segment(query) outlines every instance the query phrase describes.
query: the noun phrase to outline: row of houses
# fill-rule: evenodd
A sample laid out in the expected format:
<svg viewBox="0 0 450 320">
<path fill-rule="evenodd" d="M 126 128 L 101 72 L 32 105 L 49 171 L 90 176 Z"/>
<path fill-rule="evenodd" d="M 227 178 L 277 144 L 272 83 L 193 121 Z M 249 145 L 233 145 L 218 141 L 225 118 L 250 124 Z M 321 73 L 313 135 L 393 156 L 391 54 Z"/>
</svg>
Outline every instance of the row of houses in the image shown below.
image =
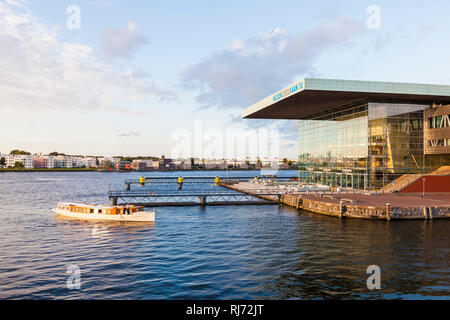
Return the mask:
<svg viewBox="0 0 450 320">
<path fill-rule="evenodd" d="M 25 169 L 37 169 L 46 168 L 50 169 L 57 168 L 84 168 L 97 167 L 97 159 L 94 157 L 85 157 L 63 156 L 64 155 L 56 156 L 47 156 L 39 154 L 33 155 L 20 155 L 0 154 L 0 159 L 5 158 L 5 164 L 1 166 L 8 168 L 14 168 L 16 165 L 16 163 L 21 163 Z"/>
<path fill-rule="evenodd" d="M 14 168 L 18 162 L 22 164 L 24 169 L 61 168 L 98 168 L 105 171 L 159 171 L 180 170 L 203 169 L 211 170 L 238 169 L 272 168 L 277 167 L 281 169 L 287 169 L 291 167 L 294 162 L 286 159 L 273 161 L 269 159 L 249 159 L 240 160 L 234 159 L 230 160 L 222 159 L 201 159 L 197 158 L 183 159 L 168 159 L 163 156 L 159 160 L 139 159 L 128 161 L 124 161 L 119 157 L 93 157 L 71 156 L 60 155 L 56 156 L 51 156 L 39 154 L 31 155 L 20 155 L 0 154 L 0 159 L 5 158 L 4 165 L 0 163 L 0 167 Z"/>
</svg>

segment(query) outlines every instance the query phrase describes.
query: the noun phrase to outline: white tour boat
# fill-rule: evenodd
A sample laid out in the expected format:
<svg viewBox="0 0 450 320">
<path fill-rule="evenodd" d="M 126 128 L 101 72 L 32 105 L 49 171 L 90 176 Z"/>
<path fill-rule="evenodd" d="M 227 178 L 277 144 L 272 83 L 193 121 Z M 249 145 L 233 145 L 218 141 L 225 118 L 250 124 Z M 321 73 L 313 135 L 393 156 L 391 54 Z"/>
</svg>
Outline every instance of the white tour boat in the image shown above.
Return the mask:
<svg viewBox="0 0 450 320">
<path fill-rule="evenodd" d="M 120 206 L 118 205 L 114 206 L 94 205 L 83 203 L 71 203 L 67 202 L 65 203 L 58 203 L 57 209 L 52 209 L 52 211 L 60 215 L 67 217 L 79 219 L 90 220 L 122 221 L 141 222 L 155 222 L 155 211 L 144 211 L 144 206 L 136 206 L 132 205 L 128 206 Z"/>
</svg>

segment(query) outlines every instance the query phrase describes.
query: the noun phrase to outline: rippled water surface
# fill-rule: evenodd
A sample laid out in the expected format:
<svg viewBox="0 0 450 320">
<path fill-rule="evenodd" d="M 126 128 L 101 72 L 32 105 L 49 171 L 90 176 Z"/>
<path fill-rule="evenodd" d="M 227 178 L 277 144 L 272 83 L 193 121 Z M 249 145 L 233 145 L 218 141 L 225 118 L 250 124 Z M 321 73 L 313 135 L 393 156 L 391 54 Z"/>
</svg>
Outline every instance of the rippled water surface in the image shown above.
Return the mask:
<svg viewBox="0 0 450 320">
<path fill-rule="evenodd" d="M 17 299 L 27 298 L 106 299 L 324 299 L 386 298 L 393 299 L 450 298 L 449 221 L 381 222 L 339 219 L 320 216 L 277 205 L 249 206 L 169 207 L 156 209 L 156 222 L 152 225 L 102 222 L 87 222 L 58 218 L 50 210 L 59 201 L 78 201 L 106 203 L 108 189 L 124 189 L 124 179 L 140 177 L 140 173 L 55 172 L 37 173 L 0 173 L 0 298 Z M 381 290 L 369 291 L 366 285 L 368 265 L 378 265 L 382 269 Z M 81 271 L 81 289 L 69 290 L 66 285 L 68 265 L 78 265 Z M 189 172 L 182 175 L 225 175 L 219 172 Z M 234 172 L 227 175 L 251 175 L 251 172 Z M 184 188 L 197 188 L 201 187 L 186 184 Z M 282 172 L 294 176 L 296 172 Z M 172 176 L 180 173 L 165 173 Z"/>
</svg>

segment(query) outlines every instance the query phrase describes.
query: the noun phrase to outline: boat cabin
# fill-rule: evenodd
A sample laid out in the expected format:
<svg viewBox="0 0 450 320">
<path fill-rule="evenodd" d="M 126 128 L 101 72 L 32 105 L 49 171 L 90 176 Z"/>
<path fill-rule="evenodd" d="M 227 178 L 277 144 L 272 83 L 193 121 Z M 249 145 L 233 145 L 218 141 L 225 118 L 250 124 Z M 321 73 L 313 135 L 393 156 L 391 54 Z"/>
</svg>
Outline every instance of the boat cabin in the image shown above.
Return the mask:
<svg viewBox="0 0 450 320">
<path fill-rule="evenodd" d="M 130 205 L 126 213 L 126 206 L 103 206 L 84 204 L 58 203 L 58 210 L 69 212 L 77 213 L 100 214 L 109 214 L 113 215 L 126 214 L 132 214 L 136 212 L 140 212 L 144 210 L 144 206 L 138 206 Z"/>
</svg>

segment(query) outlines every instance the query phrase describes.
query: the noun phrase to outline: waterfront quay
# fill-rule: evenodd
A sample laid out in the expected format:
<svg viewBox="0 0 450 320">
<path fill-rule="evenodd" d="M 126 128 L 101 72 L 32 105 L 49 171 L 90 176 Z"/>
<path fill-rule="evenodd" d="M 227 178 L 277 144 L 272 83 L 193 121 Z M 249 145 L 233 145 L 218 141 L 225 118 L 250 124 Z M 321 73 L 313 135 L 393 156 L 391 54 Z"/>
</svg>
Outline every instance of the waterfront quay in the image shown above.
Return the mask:
<svg viewBox="0 0 450 320">
<path fill-rule="evenodd" d="M 282 204 L 299 209 L 319 214 L 343 218 L 351 218 L 385 220 L 397 220 L 420 219 L 424 220 L 441 219 L 448 219 L 450 215 L 450 193 L 398 193 L 378 191 L 372 192 L 347 188 L 332 188 L 324 185 L 300 183 L 295 177 L 235 177 L 229 178 L 208 176 L 200 177 L 149 177 L 125 181 L 126 191 L 109 191 L 109 197 L 111 205 L 124 204 L 131 204 L 149 207 L 172 206 L 241 205 Z M 183 183 L 191 183 L 207 185 L 214 184 L 218 189 L 210 190 L 202 188 L 195 190 L 183 190 Z M 178 184 L 178 190 L 170 188 L 161 190 L 157 187 L 162 184 Z M 130 190 L 132 185 L 141 185 L 137 189 Z"/>
<path fill-rule="evenodd" d="M 299 209 L 315 213 L 342 218 L 353 218 L 382 220 L 435 219 L 446 219 L 450 218 L 450 195 L 447 193 L 428 193 L 424 195 L 415 193 L 404 194 L 392 193 L 371 193 L 358 190 L 342 190 L 338 192 L 334 192 L 325 190 L 321 191 L 290 191 L 286 190 L 280 197 L 280 203 Z M 267 185 L 262 185 L 249 182 L 241 182 L 233 184 L 221 184 L 222 186 L 233 190 L 255 195 L 255 196 L 274 201 L 274 197 L 270 195 L 266 196 L 263 192 L 273 192 L 276 187 Z"/>
</svg>

